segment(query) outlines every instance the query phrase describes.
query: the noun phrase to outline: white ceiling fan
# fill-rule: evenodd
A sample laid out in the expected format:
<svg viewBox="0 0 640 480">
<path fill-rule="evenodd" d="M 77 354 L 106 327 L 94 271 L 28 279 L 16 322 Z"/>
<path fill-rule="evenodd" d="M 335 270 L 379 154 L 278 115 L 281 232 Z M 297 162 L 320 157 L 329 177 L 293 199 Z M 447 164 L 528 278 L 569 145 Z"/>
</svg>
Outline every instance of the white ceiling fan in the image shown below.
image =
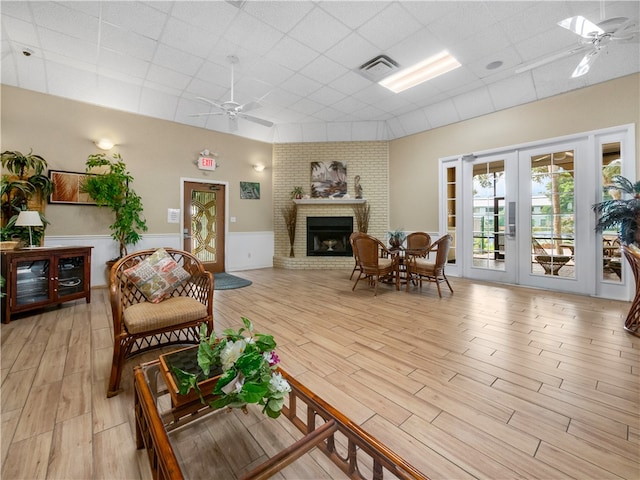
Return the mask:
<svg viewBox="0 0 640 480">
<path fill-rule="evenodd" d="M 519 68 L 515 73 L 521 73 L 582 52 L 586 52 L 572 74 L 572 78 L 576 78 L 586 74 L 590 69 L 597 57 L 609 47 L 613 42 L 628 42 L 634 38 L 638 31 L 633 29 L 636 25 L 633 20 L 623 17 L 610 18 L 596 24 L 582 16 L 573 16 L 560 21 L 558 25 L 571 31 L 580 36 L 577 47 L 551 55 Z"/>
<path fill-rule="evenodd" d="M 267 127 L 273 126 L 273 122 L 247 114 L 247 111 L 253 110 L 262 107 L 259 102 L 254 101 L 243 104 L 238 103 L 234 99 L 234 65 L 238 63 L 238 59 L 234 54 L 227 57 L 231 65 L 231 96 L 230 100 L 220 103 L 215 102 L 203 97 L 196 98 L 215 107 L 221 111 L 192 114 L 188 115 L 190 116 L 227 115 L 229 122 L 229 131 L 236 131 L 238 127 L 237 122 L 238 117 Z"/>
</svg>

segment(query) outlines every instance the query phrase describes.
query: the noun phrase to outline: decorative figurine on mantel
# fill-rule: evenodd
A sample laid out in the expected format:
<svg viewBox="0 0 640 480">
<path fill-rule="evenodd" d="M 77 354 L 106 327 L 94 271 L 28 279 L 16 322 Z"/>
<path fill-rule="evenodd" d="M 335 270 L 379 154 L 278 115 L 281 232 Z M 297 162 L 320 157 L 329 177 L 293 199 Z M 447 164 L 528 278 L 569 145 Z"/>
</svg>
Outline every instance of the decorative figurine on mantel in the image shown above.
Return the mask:
<svg viewBox="0 0 640 480">
<path fill-rule="evenodd" d="M 362 199 L 363 197 L 363 190 L 361 185 L 360 184 L 360 176 L 356 175 L 354 179 L 355 198 L 358 199 Z"/>
</svg>

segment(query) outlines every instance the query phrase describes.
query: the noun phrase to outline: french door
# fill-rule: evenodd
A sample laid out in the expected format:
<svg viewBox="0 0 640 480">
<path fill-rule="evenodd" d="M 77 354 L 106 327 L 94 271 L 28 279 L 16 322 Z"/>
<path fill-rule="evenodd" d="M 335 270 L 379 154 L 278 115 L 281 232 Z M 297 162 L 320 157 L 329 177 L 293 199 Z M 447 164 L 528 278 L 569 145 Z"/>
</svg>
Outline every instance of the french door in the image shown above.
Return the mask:
<svg viewBox="0 0 640 480">
<path fill-rule="evenodd" d="M 635 125 L 625 125 L 471 155 L 440 159 L 440 231 L 450 233 L 456 241 L 456 248 L 448 263 L 448 273 L 481 280 L 501 282 L 624 300 L 631 300 L 634 292 L 634 279 L 623 257 L 616 229 L 595 232 L 596 217 L 591 207 L 596 203 L 614 198 L 621 192 L 602 189 L 611 183 L 614 175 L 621 175 L 633 181 L 636 177 Z"/>
<path fill-rule="evenodd" d="M 586 139 L 465 158 L 462 168 L 464 193 L 463 200 L 464 276 L 482 280 L 524 285 L 585 294 L 595 289 L 594 262 L 588 259 L 595 254 L 594 234 L 589 235 L 592 198 L 584 185 L 594 183 L 584 171 L 576 169 L 576 163 L 586 156 Z"/>
<path fill-rule="evenodd" d="M 216 273 L 225 271 L 225 248 L 226 188 L 225 184 L 183 180 L 182 184 L 183 198 L 183 249 L 195 255 L 203 264 L 206 270 Z"/>
</svg>

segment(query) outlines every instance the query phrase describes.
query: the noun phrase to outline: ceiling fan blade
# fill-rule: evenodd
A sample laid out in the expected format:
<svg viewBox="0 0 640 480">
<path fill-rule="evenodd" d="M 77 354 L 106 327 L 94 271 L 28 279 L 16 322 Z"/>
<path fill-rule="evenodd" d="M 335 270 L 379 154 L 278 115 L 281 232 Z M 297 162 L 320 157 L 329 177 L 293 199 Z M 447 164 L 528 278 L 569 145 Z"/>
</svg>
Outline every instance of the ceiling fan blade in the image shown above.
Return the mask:
<svg viewBox="0 0 640 480">
<path fill-rule="evenodd" d="M 235 117 L 229 116 L 228 124 L 229 126 L 229 130 L 232 131 L 237 131 L 238 127 L 237 118 Z"/>
<path fill-rule="evenodd" d="M 577 78 L 586 74 L 595 60 L 600 54 L 601 50 L 593 50 L 585 55 L 580 62 L 573 72 L 571 76 L 573 78 Z"/>
<path fill-rule="evenodd" d="M 260 103 L 253 101 L 240 106 L 238 111 L 246 112 L 252 110 L 258 109 L 262 106 Z"/>
<path fill-rule="evenodd" d="M 263 119 L 249 115 L 243 113 L 239 113 L 238 116 L 242 118 L 262 125 L 267 127 L 271 127 L 274 125 L 273 122 Z"/>
<path fill-rule="evenodd" d="M 223 112 L 208 112 L 204 113 L 189 114 L 186 116 L 195 117 L 203 116 L 216 115 L 222 115 L 225 113 Z"/>
<path fill-rule="evenodd" d="M 197 99 L 209 104 L 213 106 L 222 110 L 225 110 L 225 108 L 221 105 L 214 102 L 204 97 L 196 97 Z"/>
<path fill-rule="evenodd" d="M 567 57 L 571 56 L 584 50 L 590 47 L 584 44 L 584 46 L 580 46 L 573 49 L 569 50 L 562 51 L 540 59 L 516 69 L 515 73 L 522 73 L 539 67 Z"/>
<path fill-rule="evenodd" d="M 589 20 L 582 16 L 578 15 L 579 16 L 570 17 L 558 22 L 558 25 L 571 31 L 579 35 L 584 38 L 592 38 L 598 35 L 605 33 L 603 29 Z"/>
</svg>

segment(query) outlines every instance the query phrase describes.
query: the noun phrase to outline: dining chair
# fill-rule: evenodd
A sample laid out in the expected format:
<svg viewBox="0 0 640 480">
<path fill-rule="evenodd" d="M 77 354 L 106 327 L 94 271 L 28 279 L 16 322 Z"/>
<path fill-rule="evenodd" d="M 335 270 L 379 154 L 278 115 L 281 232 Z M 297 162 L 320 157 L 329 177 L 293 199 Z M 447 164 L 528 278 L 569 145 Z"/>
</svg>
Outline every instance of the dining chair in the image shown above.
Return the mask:
<svg viewBox="0 0 640 480">
<path fill-rule="evenodd" d="M 354 239 L 356 236 L 361 234 L 361 232 L 354 232 L 350 235 L 349 240 L 351 246 L 354 258 L 354 264 L 355 262 L 353 269 L 351 273 L 350 280 L 352 280 L 352 278 L 355 272 L 361 270 L 360 267 L 357 254 L 356 248 L 354 244 Z"/>
<path fill-rule="evenodd" d="M 377 296 L 378 286 L 380 280 L 386 278 L 392 280 L 396 286 L 396 290 L 399 290 L 398 261 L 398 255 L 390 251 L 379 239 L 367 234 L 361 233 L 355 235 L 353 240 L 354 250 L 360 268 L 360 272 L 352 288 L 353 292 L 361 278 L 367 278 L 374 287 L 374 296 Z"/>
<path fill-rule="evenodd" d="M 412 254 L 419 254 L 420 251 L 424 251 L 424 254 L 419 256 L 427 257 L 428 255 L 429 248 L 431 244 L 431 238 L 429 234 L 425 232 L 414 232 L 407 235 L 406 240 L 406 250 L 412 252 Z"/>
<path fill-rule="evenodd" d="M 452 235 L 446 234 L 433 243 L 429 249 L 430 252 L 435 251 L 435 259 L 432 260 L 418 255 L 413 255 L 409 253 L 405 260 L 407 280 L 406 283 L 406 291 L 409 292 L 409 285 L 413 282 L 410 280 L 417 280 L 421 289 L 423 280 L 436 283 L 439 297 L 442 298 L 440 283 L 445 281 L 452 294 L 453 290 L 445 274 L 445 268 L 452 239 Z"/>
</svg>

